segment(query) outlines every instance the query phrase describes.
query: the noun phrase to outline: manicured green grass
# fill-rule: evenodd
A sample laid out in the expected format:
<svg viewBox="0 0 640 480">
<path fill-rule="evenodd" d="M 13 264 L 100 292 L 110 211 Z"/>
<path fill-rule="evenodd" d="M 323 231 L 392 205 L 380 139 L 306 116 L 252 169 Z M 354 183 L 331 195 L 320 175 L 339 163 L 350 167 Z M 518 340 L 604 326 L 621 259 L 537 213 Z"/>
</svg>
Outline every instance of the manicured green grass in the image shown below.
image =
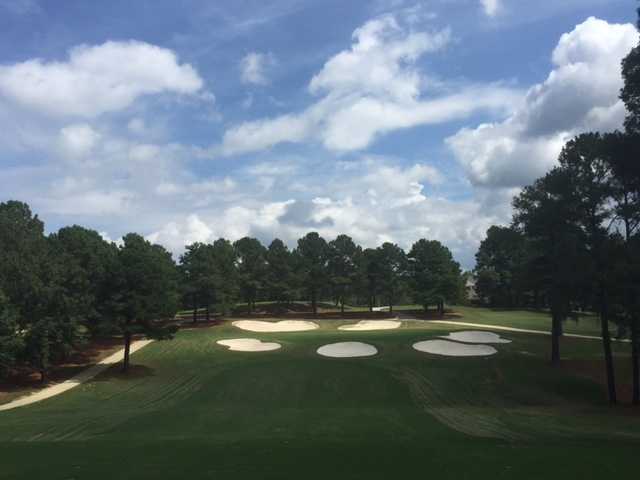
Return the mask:
<svg viewBox="0 0 640 480">
<path fill-rule="evenodd" d="M 551 318 L 549 313 L 545 312 L 526 310 L 505 310 L 471 307 L 455 306 L 450 308 L 462 316 L 461 321 L 473 323 L 496 325 L 526 329 L 551 331 Z M 601 332 L 598 317 L 594 315 L 582 315 L 577 320 L 571 319 L 567 320 L 564 324 L 564 332 L 570 333 L 599 336 Z M 616 331 L 612 325 L 612 334 Z"/>
<path fill-rule="evenodd" d="M 415 352 L 411 343 L 453 331 L 448 327 L 412 321 L 396 331 L 350 332 L 336 330 L 341 321 L 322 321 L 319 331 L 265 334 L 240 331 L 228 323 L 217 327 L 181 331 L 173 341 L 153 343 L 133 356 L 134 369 L 126 378 L 113 370 L 69 392 L 36 405 L 0 413 L 0 478 L 156 479 L 191 478 L 234 479 L 391 479 L 395 478 L 482 479 L 548 479 L 593 478 L 637 471 L 637 452 L 640 445 L 640 416 L 627 408 L 609 409 L 602 386 L 571 371 L 572 362 L 599 362 L 600 343 L 592 340 L 563 339 L 564 368 L 554 369 L 547 362 L 549 338 L 541 336 L 505 333 L 514 343 L 497 346 L 499 354 L 486 358 L 446 358 Z M 377 345 L 380 354 L 368 359 L 327 359 L 314 353 L 323 344 L 346 340 L 363 341 Z M 230 352 L 214 343 L 220 338 L 249 337 L 281 342 L 281 350 L 263 353 Z M 621 358 L 628 354 L 625 345 L 614 346 Z"/>
</svg>

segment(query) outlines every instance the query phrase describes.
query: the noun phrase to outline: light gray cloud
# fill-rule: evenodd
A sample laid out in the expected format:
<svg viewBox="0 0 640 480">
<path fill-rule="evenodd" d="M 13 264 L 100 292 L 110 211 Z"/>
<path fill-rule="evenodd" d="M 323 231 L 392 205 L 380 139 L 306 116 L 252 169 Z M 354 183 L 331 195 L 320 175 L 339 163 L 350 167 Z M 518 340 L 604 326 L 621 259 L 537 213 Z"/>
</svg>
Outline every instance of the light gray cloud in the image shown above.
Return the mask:
<svg viewBox="0 0 640 480">
<path fill-rule="evenodd" d="M 502 7 L 501 0 L 480 0 L 481 7 L 482 7 L 485 14 L 490 17 L 493 17 L 497 15 Z"/>
<path fill-rule="evenodd" d="M 270 53 L 250 52 L 242 58 L 240 65 L 242 82 L 248 84 L 261 85 L 265 85 L 269 83 L 269 71 L 276 65 L 275 57 Z"/>
</svg>

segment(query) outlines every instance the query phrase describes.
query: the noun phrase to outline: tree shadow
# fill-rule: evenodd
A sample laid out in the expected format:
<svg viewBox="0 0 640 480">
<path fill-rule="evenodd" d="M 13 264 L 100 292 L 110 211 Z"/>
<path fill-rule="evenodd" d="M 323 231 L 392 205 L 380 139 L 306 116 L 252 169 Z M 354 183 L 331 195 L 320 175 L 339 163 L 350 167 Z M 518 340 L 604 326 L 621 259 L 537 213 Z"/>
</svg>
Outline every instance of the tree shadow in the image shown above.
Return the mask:
<svg viewBox="0 0 640 480">
<path fill-rule="evenodd" d="M 131 364 L 127 372 L 122 372 L 122 363 L 112 365 L 110 368 L 102 372 L 92 379 L 93 382 L 106 382 L 114 380 L 133 380 L 155 376 L 155 369 L 144 365 Z"/>
</svg>

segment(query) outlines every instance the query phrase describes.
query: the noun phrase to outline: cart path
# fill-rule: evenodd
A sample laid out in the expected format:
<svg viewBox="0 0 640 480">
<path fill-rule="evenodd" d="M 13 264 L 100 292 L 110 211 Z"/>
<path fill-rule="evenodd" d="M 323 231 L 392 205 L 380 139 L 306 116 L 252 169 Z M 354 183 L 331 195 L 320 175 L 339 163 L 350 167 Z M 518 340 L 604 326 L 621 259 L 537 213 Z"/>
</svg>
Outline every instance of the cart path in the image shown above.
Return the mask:
<svg viewBox="0 0 640 480">
<path fill-rule="evenodd" d="M 122 361 L 124 357 L 124 348 L 123 348 L 90 367 L 69 379 L 59 383 L 49 386 L 37 391 L 4 404 L 0 404 L 0 411 L 8 410 L 32 404 L 52 397 L 61 394 L 90 380 L 100 373 L 117 363 Z M 153 342 L 153 340 L 139 340 L 131 343 L 130 350 L 131 354 Z"/>
</svg>

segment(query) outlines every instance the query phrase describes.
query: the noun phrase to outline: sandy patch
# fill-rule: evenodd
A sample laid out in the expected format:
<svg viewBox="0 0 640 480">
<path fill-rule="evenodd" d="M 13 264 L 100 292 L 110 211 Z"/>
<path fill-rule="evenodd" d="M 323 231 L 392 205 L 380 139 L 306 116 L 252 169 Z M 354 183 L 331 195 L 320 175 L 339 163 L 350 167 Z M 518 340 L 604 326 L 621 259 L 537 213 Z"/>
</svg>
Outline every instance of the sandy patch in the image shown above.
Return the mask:
<svg viewBox="0 0 640 480">
<path fill-rule="evenodd" d="M 486 344 L 498 344 L 511 343 L 511 340 L 506 339 L 495 333 L 483 331 L 461 331 L 457 332 L 453 332 L 445 336 L 439 337 L 441 338 L 460 342 Z"/>
<path fill-rule="evenodd" d="M 255 332 L 293 332 L 314 330 L 319 328 L 319 325 L 314 322 L 298 320 L 284 320 L 275 322 L 251 320 L 240 320 L 232 322 L 232 325 L 243 330 Z"/>
<path fill-rule="evenodd" d="M 276 350 L 281 348 L 281 344 L 273 342 L 262 342 L 261 340 L 249 338 L 242 338 L 238 339 L 234 339 L 220 340 L 215 343 L 229 347 L 229 350 L 247 352 L 259 352 Z"/>
<path fill-rule="evenodd" d="M 413 349 L 423 352 L 438 355 L 462 357 L 471 356 L 489 356 L 497 353 L 497 351 L 494 347 L 487 345 L 472 345 L 453 342 L 445 340 L 430 340 L 426 341 L 423 341 L 413 344 Z"/>
<path fill-rule="evenodd" d="M 339 330 L 356 331 L 362 331 L 385 330 L 395 329 L 400 327 L 402 323 L 401 321 L 389 320 L 362 320 L 355 324 L 345 325 L 338 327 Z"/>
<path fill-rule="evenodd" d="M 322 356 L 338 358 L 365 357 L 373 356 L 377 354 L 377 349 L 372 345 L 360 342 L 341 342 L 325 345 L 317 349 L 317 353 Z"/>
<path fill-rule="evenodd" d="M 122 349 L 73 377 L 63 382 L 50 386 L 26 396 L 22 397 L 0 406 L 0 411 L 4 410 L 8 410 L 32 404 L 60 394 L 78 386 L 94 377 L 114 364 L 122 361 L 124 356 L 124 349 Z M 130 348 L 130 353 L 132 354 L 152 342 L 154 340 L 139 340 L 131 343 Z"/>
</svg>

